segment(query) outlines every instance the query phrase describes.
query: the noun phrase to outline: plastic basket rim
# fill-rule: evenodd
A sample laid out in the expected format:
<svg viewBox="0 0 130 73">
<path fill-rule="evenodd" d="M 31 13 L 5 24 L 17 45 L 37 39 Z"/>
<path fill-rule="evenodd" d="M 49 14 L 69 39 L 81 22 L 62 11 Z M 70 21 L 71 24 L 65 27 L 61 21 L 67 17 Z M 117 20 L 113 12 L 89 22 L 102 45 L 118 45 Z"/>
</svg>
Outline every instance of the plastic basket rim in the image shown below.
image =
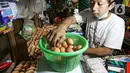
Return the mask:
<svg viewBox="0 0 130 73">
<path fill-rule="evenodd" d="M 70 33 L 66 33 L 66 35 L 72 35 L 80 37 L 82 40 L 83 38 L 83 42 L 87 44 L 82 48 L 80 48 L 82 49 L 77 51 L 71 52 L 63 52 L 65 53 L 61 52 L 63 53 L 59 52 L 55 52 L 47 49 L 43 47 L 42 43 L 43 44 L 42 40 L 43 38 L 44 37 L 40 38 L 40 39 L 38 43 L 39 46 L 42 51 L 43 52 L 44 52 L 58 56 L 65 56 L 63 57 L 71 56 L 75 56 L 81 54 L 86 50 L 87 50 L 88 46 L 88 41 L 83 37 L 77 34 Z"/>
</svg>

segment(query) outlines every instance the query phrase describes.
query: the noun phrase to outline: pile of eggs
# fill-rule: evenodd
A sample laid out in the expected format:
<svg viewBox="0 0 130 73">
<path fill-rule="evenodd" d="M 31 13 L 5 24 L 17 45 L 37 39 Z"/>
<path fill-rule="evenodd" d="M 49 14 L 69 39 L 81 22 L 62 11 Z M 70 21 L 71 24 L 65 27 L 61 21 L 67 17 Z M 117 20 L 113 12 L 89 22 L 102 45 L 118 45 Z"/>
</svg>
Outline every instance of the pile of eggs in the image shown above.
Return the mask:
<svg viewBox="0 0 130 73">
<path fill-rule="evenodd" d="M 57 44 L 56 47 L 47 48 L 50 50 L 56 52 L 73 52 L 81 49 L 82 47 L 82 45 L 75 46 L 73 45 L 74 43 L 72 39 L 70 38 L 68 38 L 65 40 L 60 44 Z"/>
</svg>

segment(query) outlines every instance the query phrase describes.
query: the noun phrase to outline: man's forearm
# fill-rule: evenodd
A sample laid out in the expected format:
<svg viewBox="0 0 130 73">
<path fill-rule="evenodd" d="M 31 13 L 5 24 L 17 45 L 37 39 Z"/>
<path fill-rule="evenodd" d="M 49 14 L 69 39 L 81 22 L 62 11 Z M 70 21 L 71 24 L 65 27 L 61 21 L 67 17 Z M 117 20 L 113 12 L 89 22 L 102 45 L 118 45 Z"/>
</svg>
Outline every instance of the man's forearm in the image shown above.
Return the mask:
<svg viewBox="0 0 130 73">
<path fill-rule="evenodd" d="M 66 28 L 72 24 L 76 23 L 76 18 L 75 20 L 74 16 L 71 16 L 67 18 L 60 24 L 62 24 L 66 26 Z"/>
<path fill-rule="evenodd" d="M 84 54 L 90 55 L 101 56 L 106 56 L 111 54 L 112 50 L 109 48 L 102 47 L 100 48 L 88 48 L 85 52 Z"/>
</svg>

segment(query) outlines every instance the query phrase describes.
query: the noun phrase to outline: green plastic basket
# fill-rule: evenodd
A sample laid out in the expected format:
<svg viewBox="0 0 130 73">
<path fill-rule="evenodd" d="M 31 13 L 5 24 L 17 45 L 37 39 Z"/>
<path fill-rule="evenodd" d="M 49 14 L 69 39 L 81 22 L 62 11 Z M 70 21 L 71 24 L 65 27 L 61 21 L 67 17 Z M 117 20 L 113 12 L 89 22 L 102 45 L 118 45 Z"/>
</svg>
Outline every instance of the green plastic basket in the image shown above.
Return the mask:
<svg viewBox="0 0 130 73">
<path fill-rule="evenodd" d="M 82 45 L 82 48 L 79 50 L 74 52 L 66 53 L 68 52 L 62 53 L 58 52 L 54 52 L 47 49 L 48 45 L 47 41 L 46 36 L 43 36 L 39 41 L 39 46 L 42 51 L 43 52 L 47 63 L 50 68 L 56 71 L 61 72 L 67 72 L 72 70 L 77 67 L 80 62 L 80 57 L 83 52 L 87 50 L 88 46 L 88 44 L 87 40 L 83 37 L 77 34 L 67 33 L 66 34 L 66 38 L 72 38 L 74 42 L 74 46 L 78 45 Z"/>
</svg>

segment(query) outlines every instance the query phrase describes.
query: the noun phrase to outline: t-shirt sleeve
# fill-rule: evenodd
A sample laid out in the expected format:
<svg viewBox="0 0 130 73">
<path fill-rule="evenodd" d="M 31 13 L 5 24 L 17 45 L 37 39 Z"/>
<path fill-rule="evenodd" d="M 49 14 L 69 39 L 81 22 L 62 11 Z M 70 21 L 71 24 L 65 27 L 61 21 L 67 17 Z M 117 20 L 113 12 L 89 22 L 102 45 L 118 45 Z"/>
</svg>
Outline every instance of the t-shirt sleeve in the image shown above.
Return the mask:
<svg viewBox="0 0 130 73">
<path fill-rule="evenodd" d="M 121 20 L 117 20 L 119 21 L 115 23 L 117 24 L 114 24 L 114 25 L 110 30 L 108 34 L 104 43 L 104 46 L 112 49 L 119 49 L 120 50 L 122 46 L 123 40 L 124 39 L 125 27 L 124 21 L 122 18 Z"/>
<path fill-rule="evenodd" d="M 74 15 L 75 18 L 78 23 L 84 23 L 88 20 L 86 19 L 91 19 L 92 15 L 92 13 L 90 9 L 91 8 L 87 8 L 85 9 L 78 14 Z"/>
</svg>

